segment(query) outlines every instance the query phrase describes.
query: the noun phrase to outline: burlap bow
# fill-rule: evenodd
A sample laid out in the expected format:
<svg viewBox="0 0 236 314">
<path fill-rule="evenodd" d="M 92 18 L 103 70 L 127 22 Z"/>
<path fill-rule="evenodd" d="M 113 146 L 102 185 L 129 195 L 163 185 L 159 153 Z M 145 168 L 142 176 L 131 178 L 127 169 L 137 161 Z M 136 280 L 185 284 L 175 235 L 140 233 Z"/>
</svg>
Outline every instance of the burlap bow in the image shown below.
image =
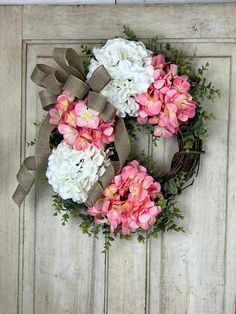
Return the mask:
<svg viewBox="0 0 236 314">
<path fill-rule="evenodd" d="M 47 111 L 55 105 L 57 97 L 65 90 L 70 94 L 79 99 L 87 98 L 87 106 L 97 111 L 103 120 L 113 120 L 116 110 L 99 92 L 109 83 L 111 79 L 107 71 L 103 66 L 99 66 L 93 73 L 92 77 L 85 83 L 85 76 L 83 62 L 82 58 L 72 49 L 59 48 L 55 48 L 53 54 L 54 59 L 61 69 L 59 70 L 44 64 L 37 64 L 32 73 L 31 78 L 33 82 L 44 89 L 39 92 L 42 108 Z M 50 146 L 50 135 L 55 126 L 49 123 L 49 116 L 48 113 L 39 128 L 36 144 L 35 156 L 27 157 L 23 162 L 17 174 L 18 185 L 13 195 L 13 199 L 19 207 L 29 192 L 35 181 L 35 178 L 30 171 L 37 170 L 42 166 L 46 164 L 51 151 Z M 117 162 L 113 160 L 105 172 L 93 186 L 89 192 L 86 205 L 91 207 L 100 196 L 116 174 L 119 172 L 130 152 L 130 142 L 124 122 L 122 118 L 116 118 L 114 143 L 118 158 Z"/>
</svg>

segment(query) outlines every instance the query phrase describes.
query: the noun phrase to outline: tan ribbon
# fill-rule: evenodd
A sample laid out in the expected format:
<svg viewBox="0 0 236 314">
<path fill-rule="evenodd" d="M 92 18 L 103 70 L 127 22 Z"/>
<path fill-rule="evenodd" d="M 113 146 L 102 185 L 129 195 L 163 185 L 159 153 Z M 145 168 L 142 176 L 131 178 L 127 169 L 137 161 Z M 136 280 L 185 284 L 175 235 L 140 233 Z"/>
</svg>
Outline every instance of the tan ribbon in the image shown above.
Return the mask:
<svg viewBox="0 0 236 314">
<path fill-rule="evenodd" d="M 43 109 L 47 111 L 55 105 L 57 96 L 61 94 L 63 90 L 76 97 L 82 99 L 87 96 L 87 106 L 97 111 L 102 119 L 109 121 L 114 118 L 116 110 L 99 92 L 109 83 L 111 79 L 107 71 L 103 66 L 99 66 L 93 73 L 90 79 L 85 83 L 85 78 L 82 59 L 73 49 L 55 48 L 54 50 L 53 57 L 62 70 L 58 70 L 45 64 L 37 64 L 32 73 L 31 78 L 34 83 L 39 86 L 44 88 L 39 94 L 40 99 Z M 12 199 L 20 206 L 36 180 L 30 171 L 37 170 L 46 163 L 51 152 L 50 145 L 50 135 L 55 126 L 49 123 L 49 115 L 47 115 L 40 126 L 37 138 L 35 156 L 27 157 L 23 162 L 17 174 L 18 185 Z M 118 157 L 118 161 L 112 161 L 110 165 L 89 192 L 86 206 L 92 206 L 101 195 L 114 177 L 121 169 L 130 152 L 130 144 L 128 134 L 123 119 L 117 117 L 115 128 L 115 137 L 114 144 Z"/>
<path fill-rule="evenodd" d="M 114 145 L 118 156 L 118 161 L 111 161 L 111 165 L 107 168 L 103 175 L 99 178 L 98 182 L 95 183 L 92 188 L 89 192 L 88 197 L 85 203 L 88 207 L 91 207 L 102 194 L 104 190 L 110 183 L 116 174 L 119 173 L 123 165 L 130 153 L 130 142 L 128 134 L 126 129 L 125 124 L 122 118 L 117 118 L 116 121 L 114 133 L 115 133 Z"/>
<path fill-rule="evenodd" d="M 35 181 L 35 177 L 32 175 L 30 171 L 34 170 L 34 171 L 38 169 L 45 164 L 45 162 L 48 158 L 51 152 L 50 147 L 50 139 L 51 131 L 56 127 L 49 123 L 49 116 L 47 115 L 44 119 L 40 125 L 36 145 L 36 151 L 35 156 L 31 156 L 26 158 L 23 162 L 17 174 L 17 180 L 19 184 L 18 185 L 12 197 L 16 204 L 20 206 L 31 189 Z"/>
</svg>

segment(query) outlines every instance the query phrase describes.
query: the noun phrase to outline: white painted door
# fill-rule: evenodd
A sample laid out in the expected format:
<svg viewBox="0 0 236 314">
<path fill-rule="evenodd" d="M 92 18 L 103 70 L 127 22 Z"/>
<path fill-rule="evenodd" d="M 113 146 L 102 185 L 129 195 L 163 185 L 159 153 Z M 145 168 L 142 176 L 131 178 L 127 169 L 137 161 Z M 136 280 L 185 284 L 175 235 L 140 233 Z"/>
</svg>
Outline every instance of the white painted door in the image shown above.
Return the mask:
<svg viewBox="0 0 236 314">
<path fill-rule="evenodd" d="M 214 4 L 210 5 L 155 5 L 125 6 L 24 6 L 0 7 L 0 76 L 1 98 L 0 167 L 1 188 L 0 193 L 0 314 L 149 314 L 235 314 L 236 280 L 236 214 L 235 201 L 236 179 L 235 171 L 236 167 L 236 29 L 235 24 L 236 4 Z M 62 227 L 58 218 L 52 216 L 51 200 L 52 190 L 39 180 L 20 210 L 12 203 L 11 195 L 16 185 L 15 174 L 23 158 L 33 152 L 33 148 L 27 149 L 25 143 L 35 137 L 36 130 L 32 122 L 40 120 L 43 115 L 37 94 L 38 90 L 29 78 L 35 63 L 52 63 L 52 51 L 54 47 L 72 47 L 79 51 L 81 43 L 86 43 L 90 46 L 98 45 L 105 39 L 121 35 L 123 23 L 130 26 L 141 39 L 158 35 L 184 50 L 188 54 L 196 53 L 195 64 L 199 65 L 207 61 L 211 64 L 208 78 L 222 90 L 222 98 L 213 105 L 209 103 L 209 108 L 219 119 L 210 125 L 210 140 L 205 146 L 207 153 L 202 162 L 199 175 L 193 187 L 186 190 L 178 201 L 186 216 L 184 222 L 186 234 L 169 233 L 141 245 L 135 239 L 128 241 L 116 241 L 107 255 L 100 253 L 103 239 L 94 240 L 81 233 L 75 220 Z M 163 141 L 152 153 L 163 167 L 168 167 L 174 142 L 167 144 Z M 140 146 L 148 148 L 147 139 L 142 138 Z"/>
</svg>

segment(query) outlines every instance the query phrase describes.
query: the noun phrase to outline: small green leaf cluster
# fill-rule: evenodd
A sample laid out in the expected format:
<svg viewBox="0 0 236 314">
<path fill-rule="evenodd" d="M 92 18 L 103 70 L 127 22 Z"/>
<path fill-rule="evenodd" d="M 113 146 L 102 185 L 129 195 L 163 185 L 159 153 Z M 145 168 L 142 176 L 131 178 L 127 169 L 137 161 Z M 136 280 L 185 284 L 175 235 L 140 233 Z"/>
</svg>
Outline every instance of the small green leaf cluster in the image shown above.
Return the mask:
<svg viewBox="0 0 236 314">
<path fill-rule="evenodd" d="M 89 56 L 92 56 L 93 54 L 91 49 L 87 47 L 89 46 L 85 45 L 82 44 L 81 46 L 82 52 L 82 54 Z"/>
<path fill-rule="evenodd" d="M 207 72 L 209 68 L 209 64 L 208 62 L 204 65 L 203 65 L 199 68 L 198 68 L 196 72 L 191 72 L 190 76 L 191 88 L 190 92 L 193 98 L 194 99 L 201 103 L 203 100 L 208 99 L 212 101 L 214 101 L 216 97 L 220 97 L 220 90 L 214 87 L 211 82 L 207 82 L 206 78 L 204 76 L 205 72 Z"/>
<path fill-rule="evenodd" d="M 184 228 L 181 226 L 177 225 L 177 220 L 181 219 L 181 221 L 184 217 L 184 216 L 182 212 L 179 208 L 175 206 L 176 202 L 175 202 L 173 197 L 170 198 L 162 199 L 156 202 L 156 205 L 161 206 L 162 210 L 162 212 L 157 216 L 155 224 L 145 233 L 144 231 L 138 230 L 137 232 L 137 236 L 138 242 L 143 243 L 145 243 L 147 239 L 156 238 L 158 238 L 162 233 L 166 231 L 173 230 L 177 232 L 184 232 Z"/>
<path fill-rule="evenodd" d="M 181 193 L 181 190 L 183 186 L 186 182 L 186 179 L 187 173 L 182 172 L 180 175 L 165 182 L 164 187 L 164 194 L 167 195 L 173 195 L 175 196 Z"/>
<path fill-rule="evenodd" d="M 34 139 L 26 142 L 27 148 L 36 144 L 36 138 L 34 138 Z"/>
<path fill-rule="evenodd" d="M 75 202 L 71 199 L 64 200 L 58 195 L 54 195 L 53 198 L 54 216 L 61 215 L 62 215 L 61 222 L 62 220 L 62 225 L 65 225 L 66 222 L 68 222 L 69 218 L 72 217 L 74 218 L 79 216 L 81 211 L 82 211 L 86 210 L 86 206 L 83 204 L 79 204 Z"/>
<path fill-rule="evenodd" d="M 80 221 L 79 227 L 81 228 L 82 232 L 86 234 L 91 237 L 94 237 L 98 239 L 98 235 L 101 229 L 101 225 L 97 224 L 95 224 L 93 218 L 85 213 L 85 214 L 80 213 L 79 216 L 81 219 L 81 223 Z"/>
<path fill-rule="evenodd" d="M 132 142 L 136 142 L 134 141 L 138 140 L 140 132 L 142 131 L 142 125 L 138 124 L 135 118 L 127 116 L 124 119 L 127 132 L 128 132 L 129 137 Z"/>
<path fill-rule="evenodd" d="M 152 237 L 157 238 L 160 234 L 162 232 L 173 230 L 177 232 L 184 232 L 184 231 L 183 227 L 177 224 L 177 220 L 181 219 L 181 221 L 184 217 L 184 216 L 181 210 L 177 207 L 176 206 L 175 196 L 172 195 L 167 198 L 159 200 L 156 204 L 162 207 L 162 212 L 156 217 L 156 221 L 152 228 L 147 234 L 149 238 Z"/>
<path fill-rule="evenodd" d="M 137 36 L 135 34 L 128 26 L 124 25 L 123 26 L 123 32 L 124 34 L 127 38 L 128 39 L 132 41 L 137 41 Z"/>
<path fill-rule="evenodd" d="M 34 139 L 26 142 L 27 148 L 31 146 L 34 146 L 35 145 L 37 140 L 36 139 L 35 137 Z M 33 122 L 33 124 L 38 130 L 39 126 L 40 128 L 41 122 Z"/>
<path fill-rule="evenodd" d="M 86 45 L 83 45 L 82 43 L 81 47 L 82 51 L 81 51 L 82 53 L 85 57 L 83 61 L 84 72 L 85 76 L 88 74 L 89 70 L 90 60 L 93 56 L 93 53 L 91 49 Z"/>
<path fill-rule="evenodd" d="M 127 117 L 124 118 L 125 123 L 128 134 L 131 141 L 132 142 L 133 142 L 137 141 L 140 137 L 140 136 L 143 132 L 145 135 L 152 136 L 152 144 L 155 146 L 153 147 L 157 147 L 159 140 L 160 140 L 159 137 L 153 136 L 153 125 L 149 123 L 147 123 L 143 125 L 138 124 L 136 118 L 127 116 Z"/>
</svg>

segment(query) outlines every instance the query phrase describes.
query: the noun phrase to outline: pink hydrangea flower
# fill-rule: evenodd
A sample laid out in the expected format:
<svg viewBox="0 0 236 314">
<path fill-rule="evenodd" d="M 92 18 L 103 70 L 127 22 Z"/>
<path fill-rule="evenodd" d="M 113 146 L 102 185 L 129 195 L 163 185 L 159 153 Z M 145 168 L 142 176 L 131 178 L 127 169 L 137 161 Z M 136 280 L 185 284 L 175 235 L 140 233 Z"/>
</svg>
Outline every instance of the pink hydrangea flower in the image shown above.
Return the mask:
<svg viewBox="0 0 236 314">
<path fill-rule="evenodd" d="M 138 95 L 136 99 L 139 103 L 142 103 L 142 106 L 146 108 L 144 110 L 140 110 L 139 113 L 140 117 L 143 118 L 147 117 L 148 115 L 152 115 L 151 116 L 159 114 L 161 109 L 162 104 L 158 97 L 156 97 L 155 93 L 154 95 L 150 95 L 147 93 L 142 93 Z"/>
<path fill-rule="evenodd" d="M 148 175 L 146 168 L 142 166 L 135 160 L 124 167 L 119 175 L 115 176 L 110 185 L 105 190 L 102 196 L 94 205 L 94 206 L 88 209 L 87 213 L 95 218 L 95 222 L 99 224 L 105 224 L 110 225 L 111 232 L 118 228 L 123 235 L 127 235 L 139 229 L 147 230 L 156 222 L 156 217 L 161 211 L 161 207 L 155 204 L 155 199 L 159 199 L 162 198 L 160 183 L 154 181 L 152 177 Z"/>
<path fill-rule="evenodd" d="M 76 150 L 85 150 L 89 147 L 90 143 L 91 141 L 92 143 L 92 138 L 88 136 L 87 132 L 83 130 L 81 130 L 75 140 L 74 145 L 73 143 L 73 148 Z"/>
<path fill-rule="evenodd" d="M 63 111 L 59 110 L 55 107 L 53 108 L 49 111 L 49 115 L 50 117 L 49 122 L 54 125 L 58 125 L 59 123 L 63 121 L 62 115 L 63 117 Z"/>
<path fill-rule="evenodd" d="M 65 124 L 59 124 L 58 129 L 61 134 L 63 134 L 65 142 L 73 146 L 75 143 L 78 135 L 78 131 L 70 126 Z"/>
<path fill-rule="evenodd" d="M 82 127 L 87 127 L 92 129 L 96 129 L 98 127 L 99 123 L 99 116 L 98 118 L 99 113 L 96 111 L 92 109 L 87 108 L 85 101 L 80 101 L 76 104 L 75 109 L 75 110 L 77 117 L 76 122 L 77 126 Z"/>
<path fill-rule="evenodd" d="M 95 146 L 99 148 L 114 141 L 114 121 L 105 121 L 99 118 L 99 113 L 87 107 L 86 102 L 88 100 L 79 100 L 71 96 L 67 92 L 63 92 L 63 94 L 57 97 L 57 102 L 53 108 L 49 112 L 50 117 L 49 122 L 54 125 L 58 126 L 58 131 L 62 134 L 64 139 L 67 144 L 71 145 L 74 149 L 79 150 L 84 150 L 88 148 L 90 144 L 94 144 Z"/>
<path fill-rule="evenodd" d="M 66 124 L 70 125 L 71 127 L 76 128 L 76 121 L 77 117 L 76 112 L 74 109 L 70 109 L 72 110 L 67 110 L 69 111 L 65 112 L 64 116 L 64 120 Z"/>
<path fill-rule="evenodd" d="M 138 123 L 142 124 L 149 123 L 154 125 L 154 135 L 159 136 L 170 137 L 179 131 L 179 126 L 195 116 L 196 104 L 189 93 L 189 90 L 191 86 L 186 75 L 178 76 L 178 66 L 175 64 L 169 64 L 163 55 L 160 54 L 152 58 L 152 65 L 154 68 L 154 81 L 149 88 L 146 93 L 137 94 L 136 100 L 139 105 L 139 115 L 137 119 Z"/>
</svg>

